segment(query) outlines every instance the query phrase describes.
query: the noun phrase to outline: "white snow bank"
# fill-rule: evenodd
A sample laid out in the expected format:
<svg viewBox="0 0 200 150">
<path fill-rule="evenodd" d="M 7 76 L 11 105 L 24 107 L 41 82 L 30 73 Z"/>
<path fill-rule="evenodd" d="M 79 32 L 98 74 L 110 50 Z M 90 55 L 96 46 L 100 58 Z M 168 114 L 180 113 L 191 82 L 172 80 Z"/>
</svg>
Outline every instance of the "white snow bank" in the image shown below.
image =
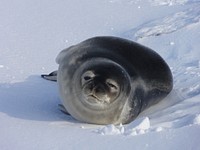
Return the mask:
<svg viewBox="0 0 200 150">
<path fill-rule="evenodd" d="M 129 37 L 135 37 L 137 41 L 140 37 L 141 38 L 152 36 L 159 36 L 163 34 L 168 34 L 176 31 L 188 26 L 192 24 L 198 23 L 200 20 L 200 4 L 197 4 L 191 8 L 187 10 L 181 11 L 163 18 L 152 21 L 142 25 L 138 28 L 134 29 L 128 33 L 129 35 Z M 172 45 L 174 44 L 173 42 Z"/>
<path fill-rule="evenodd" d="M 127 125 L 118 125 L 120 126 L 110 125 L 106 126 L 97 130 L 96 132 L 102 135 L 119 135 L 117 134 L 126 135 L 136 135 L 143 134 L 149 131 L 147 130 L 150 129 L 150 121 L 148 117 L 144 117 L 146 118 L 139 118 Z"/>
<path fill-rule="evenodd" d="M 195 2 L 199 2 L 199 0 L 149 0 L 152 4 L 156 6 L 163 5 L 169 5 L 167 6 L 178 5 L 176 4 L 181 5 L 188 3 Z"/>
<path fill-rule="evenodd" d="M 180 128 L 186 127 L 194 125 L 200 125 L 200 114 L 196 114 L 192 115 L 186 115 L 182 117 L 175 119 L 174 120 L 170 122 L 160 123 L 160 125 L 157 121 L 157 125 L 153 124 L 153 126 L 150 126 L 150 119 L 147 117 L 143 118 L 139 118 L 127 125 L 108 125 L 100 128 L 95 131 L 97 133 L 103 135 L 120 135 L 129 136 L 133 136 L 150 133 L 151 132 L 159 132 L 163 131 L 167 129 L 167 130 L 171 129 Z"/>
</svg>

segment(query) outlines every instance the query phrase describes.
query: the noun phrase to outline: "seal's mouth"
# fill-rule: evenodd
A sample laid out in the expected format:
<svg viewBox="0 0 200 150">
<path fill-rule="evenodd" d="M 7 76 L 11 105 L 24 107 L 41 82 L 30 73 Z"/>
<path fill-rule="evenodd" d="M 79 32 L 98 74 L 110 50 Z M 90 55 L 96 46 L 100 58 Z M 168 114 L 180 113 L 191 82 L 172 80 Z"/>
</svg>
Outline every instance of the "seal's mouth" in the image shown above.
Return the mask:
<svg viewBox="0 0 200 150">
<path fill-rule="evenodd" d="M 100 98 L 97 96 L 93 94 L 91 94 L 87 96 L 89 101 L 95 103 L 93 102 L 97 103 L 101 103 L 108 104 L 110 103 L 110 98 L 106 95 L 101 96 L 101 98 Z"/>
</svg>

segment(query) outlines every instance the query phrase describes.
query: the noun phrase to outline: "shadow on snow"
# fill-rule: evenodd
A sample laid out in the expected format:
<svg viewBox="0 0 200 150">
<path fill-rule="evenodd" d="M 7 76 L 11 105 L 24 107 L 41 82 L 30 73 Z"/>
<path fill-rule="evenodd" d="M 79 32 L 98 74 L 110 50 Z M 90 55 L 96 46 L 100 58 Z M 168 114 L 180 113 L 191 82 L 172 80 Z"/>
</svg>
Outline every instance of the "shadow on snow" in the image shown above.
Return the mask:
<svg viewBox="0 0 200 150">
<path fill-rule="evenodd" d="M 72 117 L 62 113 L 58 108 L 58 104 L 60 103 L 58 93 L 57 86 L 55 82 L 50 82 L 42 79 L 38 76 L 31 76 L 23 82 L 15 83 L 6 83 L 0 84 L 0 112 L 4 113 L 12 117 L 13 117 L 30 120 L 45 121 L 55 121 L 64 120 L 72 122 L 76 122 Z"/>
</svg>

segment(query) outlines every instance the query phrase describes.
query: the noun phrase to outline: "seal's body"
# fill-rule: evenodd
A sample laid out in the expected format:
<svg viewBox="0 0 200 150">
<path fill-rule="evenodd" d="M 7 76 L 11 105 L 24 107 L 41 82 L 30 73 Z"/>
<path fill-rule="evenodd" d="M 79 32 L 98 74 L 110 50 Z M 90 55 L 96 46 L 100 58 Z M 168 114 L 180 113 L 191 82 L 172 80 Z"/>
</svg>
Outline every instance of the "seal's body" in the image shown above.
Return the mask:
<svg viewBox="0 0 200 150">
<path fill-rule="evenodd" d="M 89 123 L 100 124 L 111 124 L 128 123 L 138 116 L 138 114 L 146 108 L 158 102 L 169 94 L 173 86 L 172 74 L 168 66 L 162 58 L 157 53 L 150 49 L 134 42 L 125 39 L 114 37 L 94 37 L 64 50 L 59 54 L 56 60 L 59 65 L 57 78 L 61 99 L 64 106 L 68 113 L 78 120 Z"/>
</svg>

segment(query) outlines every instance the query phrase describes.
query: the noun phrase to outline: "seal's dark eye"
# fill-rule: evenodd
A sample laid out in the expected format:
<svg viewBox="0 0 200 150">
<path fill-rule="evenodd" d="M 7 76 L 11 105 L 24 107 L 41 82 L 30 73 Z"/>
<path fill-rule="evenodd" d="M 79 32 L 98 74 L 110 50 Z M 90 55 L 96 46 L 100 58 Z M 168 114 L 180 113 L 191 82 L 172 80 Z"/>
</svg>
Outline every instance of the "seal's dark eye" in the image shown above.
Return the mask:
<svg viewBox="0 0 200 150">
<path fill-rule="evenodd" d="M 118 88 L 118 86 L 116 82 L 110 79 L 107 79 L 106 84 L 112 89 L 113 89 L 117 90 Z"/>
<path fill-rule="evenodd" d="M 87 83 L 88 83 L 94 79 L 95 75 L 93 71 L 87 71 L 83 73 L 81 77 L 81 84 L 82 86 L 86 84 Z"/>
<path fill-rule="evenodd" d="M 86 80 L 86 81 L 91 79 L 91 77 L 90 76 L 86 76 L 85 75 L 84 80 Z"/>
<path fill-rule="evenodd" d="M 107 82 L 107 85 L 112 88 L 116 88 L 116 86 L 112 84 Z"/>
</svg>

